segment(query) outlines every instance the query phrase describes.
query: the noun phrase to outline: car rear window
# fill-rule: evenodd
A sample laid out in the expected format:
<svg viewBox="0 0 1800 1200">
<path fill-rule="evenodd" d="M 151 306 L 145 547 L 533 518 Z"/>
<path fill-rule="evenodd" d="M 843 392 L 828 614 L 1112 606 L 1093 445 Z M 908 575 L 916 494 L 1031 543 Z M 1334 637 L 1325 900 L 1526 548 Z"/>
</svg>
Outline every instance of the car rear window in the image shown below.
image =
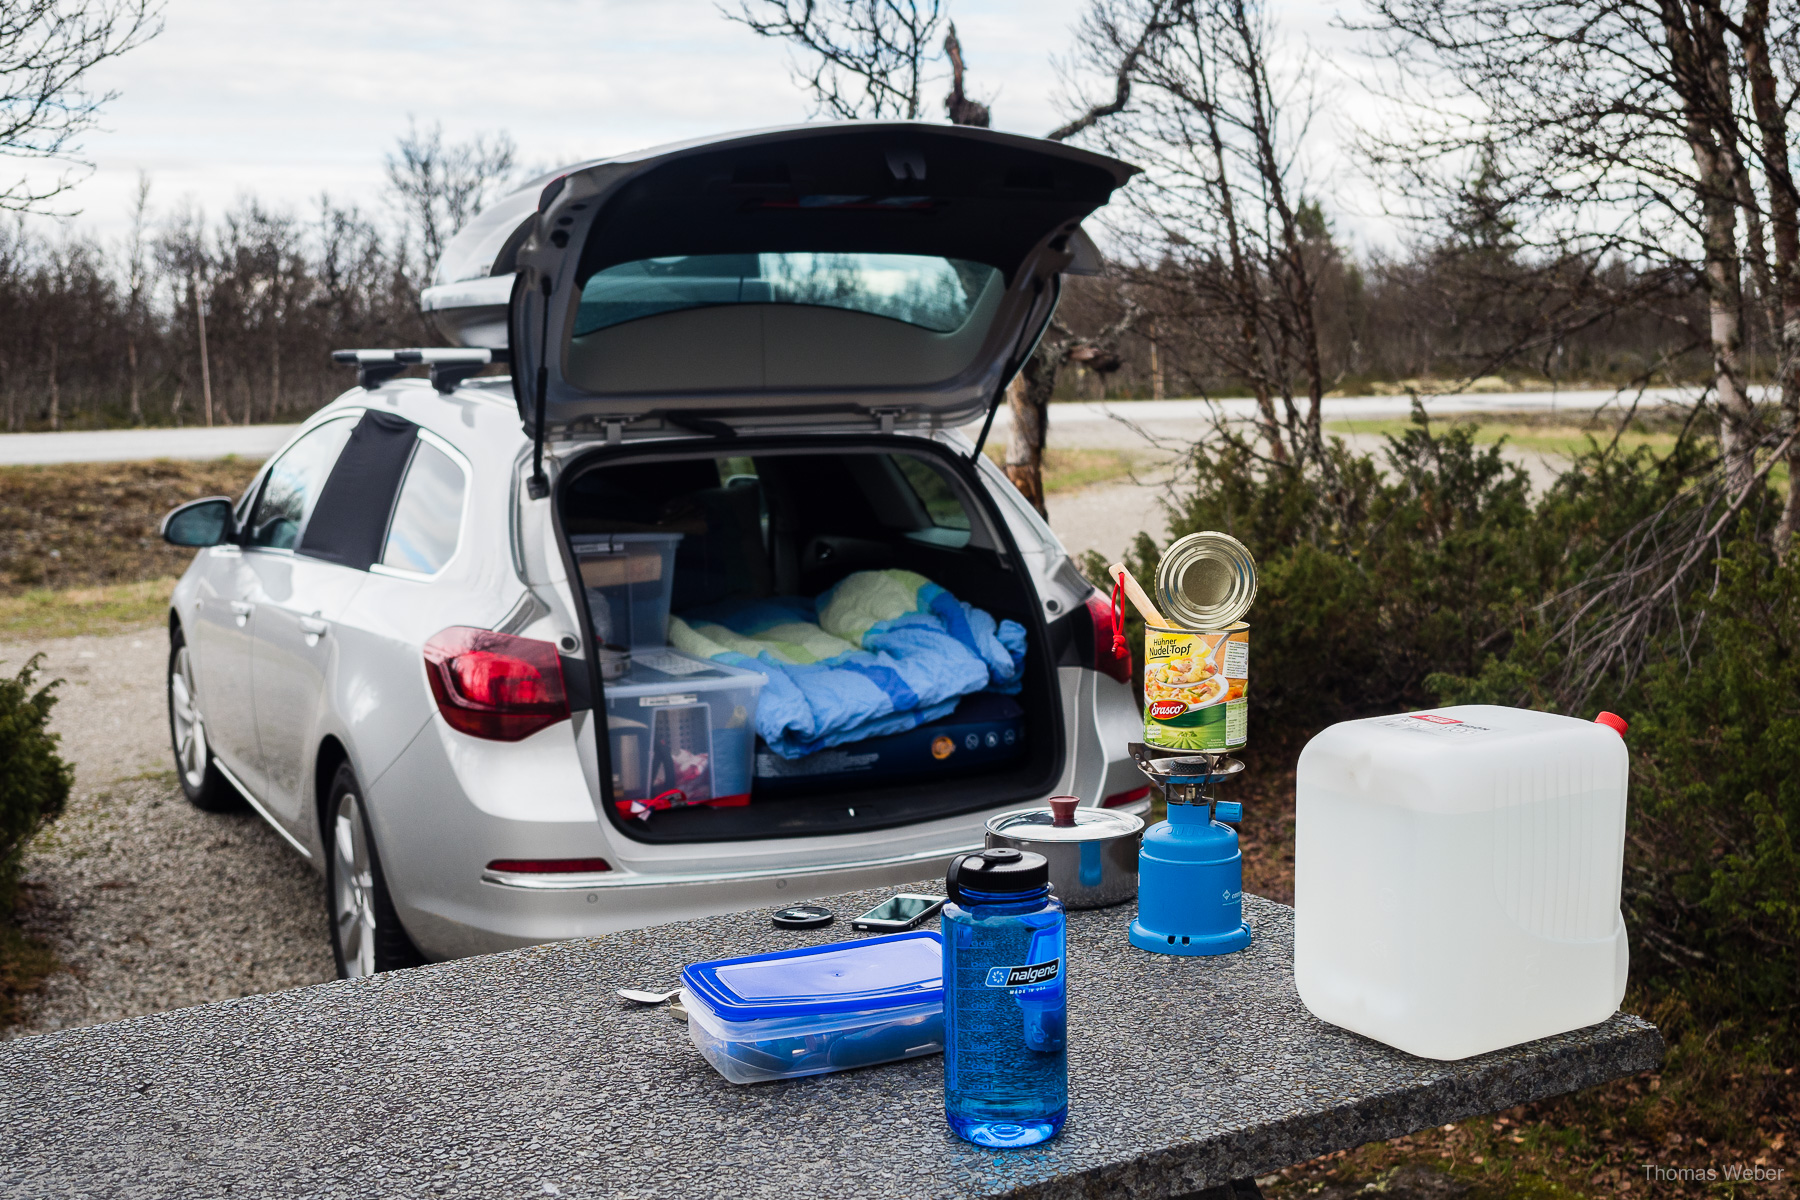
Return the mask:
<svg viewBox="0 0 1800 1200">
<path fill-rule="evenodd" d="M 664 257 L 639 260 L 608 267 L 592 275 L 583 288 L 575 330 L 575 337 L 646 317 L 687 309 L 744 304 L 779 304 L 835 308 L 881 316 L 938 333 L 954 332 L 966 323 L 983 289 L 1000 272 L 984 264 L 938 257 L 892 254 L 795 252 Z"/>
<path fill-rule="evenodd" d="M 937 467 L 913 455 L 895 454 L 890 457 L 902 474 L 925 510 L 933 526 L 942 529 L 969 531 L 971 527 L 970 517 L 958 495 Z"/>
<path fill-rule="evenodd" d="M 381 562 L 386 567 L 429 575 L 441 570 L 455 552 L 458 543 L 466 483 L 463 470 L 450 457 L 426 441 L 420 439 L 397 499 Z"/>
</svg>

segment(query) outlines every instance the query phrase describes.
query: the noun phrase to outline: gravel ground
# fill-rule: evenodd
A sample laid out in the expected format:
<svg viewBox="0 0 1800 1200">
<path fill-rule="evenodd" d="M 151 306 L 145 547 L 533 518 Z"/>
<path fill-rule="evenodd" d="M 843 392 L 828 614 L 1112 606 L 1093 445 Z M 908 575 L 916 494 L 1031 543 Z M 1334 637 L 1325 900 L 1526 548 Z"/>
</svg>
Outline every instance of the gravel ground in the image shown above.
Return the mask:
<svg viewBox="0 0 1800 1200">
<path fill-rule="evenodd" d="M 1160 542 L 1167 537 L 1167 515 L 1162 505 L 1163 489 L 1128 480 L 1094 485 L 1050 495 L 1047 499 L 1051 528 L 1078 563 L 1087 550 L 1097 551 L 1110 562 L 1120 558 L 1140 532 L 1147 532 Z"/>
<path fill-rule="evenodd" d="M 79 1026 L 328 980 L 335 974 L 327 940 L 323 888 L 318 876 L 251 811 L 208 815 L 187 804 L 172 775 L 164 703 L 165 635 L 150 630 L 135 634 L 0 645 L 0 659 L 10 671 L 33 653 L 44 652 L 46 677 L 66 680 L 52 721 L 77 778 L 69 809 L 34 845 L 26 858 L 24 928 L 49 940 L 65 967 L 25 1002 L 25 1019 L 0 1037 Z"/>
</svg>

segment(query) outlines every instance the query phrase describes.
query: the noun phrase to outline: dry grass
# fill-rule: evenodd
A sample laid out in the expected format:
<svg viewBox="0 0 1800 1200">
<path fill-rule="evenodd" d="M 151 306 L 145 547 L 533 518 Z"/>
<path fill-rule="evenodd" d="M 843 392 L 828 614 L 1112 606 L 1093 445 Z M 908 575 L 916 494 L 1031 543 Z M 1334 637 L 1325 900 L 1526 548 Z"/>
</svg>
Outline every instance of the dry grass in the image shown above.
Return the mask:
<svg viewBox="0 0 1800 1200">
<path fill-rule="evenodd" d="M 0 1031 L 19 1020 L 21 999 L 38 989 L 44 979 L 61 965 L 54 952 L 43 942 L 20 931 L 5 914 L 0 914 Z"/>
<path fill-rule="evenodd" d="M 163 515 L 179 503 L 209 495 L 239 495 L 259 466 L 256 461 L 230 458 L 199 462 L 160 460 L 148 462 L 62 465 L 0 468 L 0 597 L 23 597 L 28 593 L 61 592 L 169 579 L 183 572 L 194 551 L 164 545 L 157 532 Z M 103 605 L 91 598 L 75 602 L 78 608 Z"/>
<path fill-rule="evenodd" d="M 1064 449 L 1050 448 L 1045 451 L 1043 463 L 1043 478 L 1045 493 L 1049 495 L 1125 478 L 1131 473 L 1135 461 L 1133 456 L 1125 451 L 1097 449 Z M 984 447 L 984 453 L 999 466 L 1004 464 L 1005 447 L 991 442 Z"/>
<path fill-rule="evenodd" d="M 175 578 L 162 578 L 129 583 L 62 590 L 37 589 L 13 596 L 0 596 L 0 642 L 30 639 L 115 634 L 162 624 L 166 618 Z"/>
</svg>

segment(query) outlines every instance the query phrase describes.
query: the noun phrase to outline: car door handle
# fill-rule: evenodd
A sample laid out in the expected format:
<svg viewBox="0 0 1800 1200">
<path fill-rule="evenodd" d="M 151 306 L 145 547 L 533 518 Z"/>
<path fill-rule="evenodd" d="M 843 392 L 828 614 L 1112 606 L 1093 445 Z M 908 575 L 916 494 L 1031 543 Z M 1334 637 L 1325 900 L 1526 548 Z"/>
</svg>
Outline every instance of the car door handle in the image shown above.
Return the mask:
<svg viewBox="0 0 1800 1200">
<path fill-rule="evenodd" d="M 248 602 L 232 601 L 229 606 L 238 627 L 244 627 L 254 609 L 254 605 Z"/>
<path fill-rule="evenodd" d="M 321 637 L 329 631 L 329 622 L 315 616 L 304 616 L 299 619 L 299 626 L 303 633 L 311 637 Z"/>
</svg>

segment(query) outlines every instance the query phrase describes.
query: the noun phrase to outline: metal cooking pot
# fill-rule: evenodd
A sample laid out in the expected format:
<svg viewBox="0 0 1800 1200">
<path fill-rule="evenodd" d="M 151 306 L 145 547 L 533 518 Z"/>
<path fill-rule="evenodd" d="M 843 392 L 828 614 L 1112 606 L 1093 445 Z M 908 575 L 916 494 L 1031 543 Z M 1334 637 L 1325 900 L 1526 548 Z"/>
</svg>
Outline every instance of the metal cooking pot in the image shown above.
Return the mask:
<svg viewBox="0 0 1800 1200">
<path fill-rule="evenodd" d="M 1056 896 L 1070 909 L 1100 908 L 1132 900 L 1137 895 L 1139 846 L 1145 822 L 1131 814 L 1105 809 L 1079 807 L 1078 797 L 1052 797 L 1047 808 L 1020 810 L 991 817 L 986 824 L 987 847 L 1010 847 L 1043 855 L 1048 860 L 1050 878 Z"/>
</svg>

